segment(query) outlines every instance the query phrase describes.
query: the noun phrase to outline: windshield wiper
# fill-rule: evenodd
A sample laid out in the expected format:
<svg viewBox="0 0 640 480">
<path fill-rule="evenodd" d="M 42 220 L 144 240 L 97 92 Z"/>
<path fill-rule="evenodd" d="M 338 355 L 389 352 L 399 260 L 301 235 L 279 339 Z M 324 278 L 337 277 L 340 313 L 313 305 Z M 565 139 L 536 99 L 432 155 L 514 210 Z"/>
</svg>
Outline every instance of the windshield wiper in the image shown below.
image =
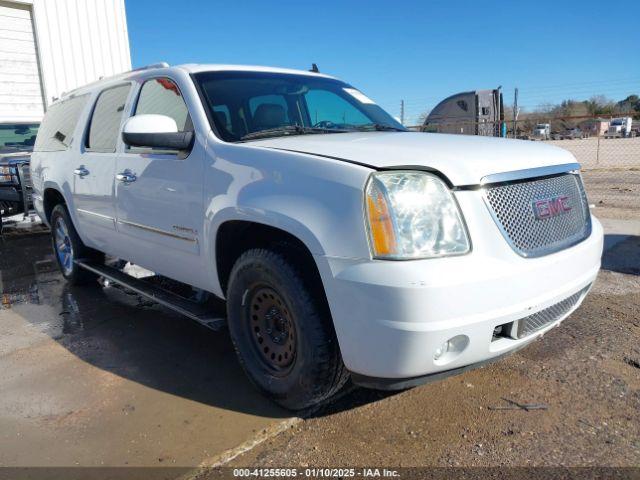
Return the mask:
<svg viewBox="0 0 640 480">
<path fill-rule="evenodd" d="M 377 123 L 370 123 L 372 124 L 367 124 L 356 126 L 353 130 L 362 131 L 391 131 L 404 132 L 408 131 L 405 128 L 401 128 L 390 125 Z"/>
<path fill-rule="evenodd" d="M 280 127 L 267 129 L 249 133 L 240 138 L 241 141 L 254 139 L 274 137 L 278 136 L 297 135 L 309 134 L 328 133 L 341 133 L 348 132 L 348 130 L 313 127 L 304 127 L 297 125 L 287 125 Z"/>
</svg>

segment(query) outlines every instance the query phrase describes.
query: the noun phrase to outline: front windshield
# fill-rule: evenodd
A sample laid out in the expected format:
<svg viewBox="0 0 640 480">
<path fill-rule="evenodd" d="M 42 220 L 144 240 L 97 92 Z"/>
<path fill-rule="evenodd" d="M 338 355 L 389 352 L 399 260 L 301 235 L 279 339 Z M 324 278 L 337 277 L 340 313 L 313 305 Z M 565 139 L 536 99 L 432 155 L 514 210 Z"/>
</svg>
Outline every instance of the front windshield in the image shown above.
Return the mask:
<svg viewBox="0 0 640 480">
<path fill-rule="evenodd" d="M 539 124 L 535 127 L 538 129 L 545 129 L 546 127 L 547 126 L 543 124 Z"/>
<path fill-rule="evenodd" d="M 337 80 L 319 76 L 261 72 L 230 71 L 226 72 L 206 72 L 195 75 L 218 133 L 224 141 L 234 142 L 267 136 L 278 136 L 307 133 L 335 133 L 359 130 L 405 130 L 403 126 L 366 96 L 349 85 Z"/>
<path fill-rule="evenodd" d="M 623 123 L 621 119 L 616 119 L 611 122 L 611 125 L 618 126 L 623 124 L 621 123 Z"/>
<path fill-rule="evenodd" d="M 25 151 L 31 151 L 35 142 L 39 124 L 10 123 L 12 124 L 0 124 L 0 153 L 7 153 Z"/>
</svg>

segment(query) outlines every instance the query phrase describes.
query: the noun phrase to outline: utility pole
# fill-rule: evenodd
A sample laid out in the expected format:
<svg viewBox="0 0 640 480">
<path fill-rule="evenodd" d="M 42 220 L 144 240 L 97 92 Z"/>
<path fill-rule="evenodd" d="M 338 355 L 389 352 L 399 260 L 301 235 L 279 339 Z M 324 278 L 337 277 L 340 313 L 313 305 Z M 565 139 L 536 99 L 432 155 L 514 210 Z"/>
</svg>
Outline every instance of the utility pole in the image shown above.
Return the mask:
<svg viewBox="0 0 640 480">
<path fill-rule="evenodd" d="M 404 125 L 405 115 L 404 100 L 401 100 L 400 105 L 400 122 L 403 126 Z"/>
<path fill-rule="evenodd" d="M 515 88 L 514 96 L 513 119 L 513 139 L 517 138 L 517 119 L 519 114 L 518 101 L 518 88 Z"/>
</svg>

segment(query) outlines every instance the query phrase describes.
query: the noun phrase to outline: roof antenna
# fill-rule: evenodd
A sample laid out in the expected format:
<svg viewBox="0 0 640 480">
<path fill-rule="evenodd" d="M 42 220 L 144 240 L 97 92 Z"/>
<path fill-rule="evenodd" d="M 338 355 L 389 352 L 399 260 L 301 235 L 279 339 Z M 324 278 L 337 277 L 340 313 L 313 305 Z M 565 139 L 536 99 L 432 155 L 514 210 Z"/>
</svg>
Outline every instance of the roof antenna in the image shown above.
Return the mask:
<svg viewBox="0 0 640 480">
<path fill-rule="evenodd" d="M 310 70 L 308 71 L 315 73 L 319 73 L 319 71 L 318 67 L 316 63 L 312 63 L 312 66 Z"/>
</svg>

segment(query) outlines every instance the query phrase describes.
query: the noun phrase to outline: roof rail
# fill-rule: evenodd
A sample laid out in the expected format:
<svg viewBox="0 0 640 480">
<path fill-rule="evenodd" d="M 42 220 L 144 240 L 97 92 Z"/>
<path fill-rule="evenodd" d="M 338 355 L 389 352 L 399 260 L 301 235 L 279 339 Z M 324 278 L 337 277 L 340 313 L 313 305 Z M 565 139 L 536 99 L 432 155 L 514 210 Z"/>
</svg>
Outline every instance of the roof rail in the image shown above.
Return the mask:
<svg viewBox="0 0 640 480">
<path fill-rule="evenodd" d="M 141 67 L 133 69 L 129 71 L 123 73 L 128 73 L 145 70 L 159 68 L 168 68 L 170 65 L 166 62 L 158 62 L 160 63 L 156 63 Z"/>
<path fill-rule="evenodd" d="M 168 68 L 170 65 L 166 62 L 160 62 L 140 67 L 116 74 L 110 77 L 100 77 L 99 80 L 102 80 L 106 78 L 117 77 L 130 73 L 134 72 L 147 70 L 159 68 Z"/>
<path fill-rule="evenodd" d="M 108 77 L 102 76 L 97 80 L 88 84 L 81 86 L 66 92 L 61 92 L 60 98 L 67 96 L 80 89 L 92 85 L 97 84 L 104 80 L 112 79 L 116 79 L 127 74 L 134 72 L 141 71 L 158 68 L 168 68 L 170 65 L 166 62 L 161 62 L 152 64 L 134 69 L 116 74 Z"/>
</svg>

